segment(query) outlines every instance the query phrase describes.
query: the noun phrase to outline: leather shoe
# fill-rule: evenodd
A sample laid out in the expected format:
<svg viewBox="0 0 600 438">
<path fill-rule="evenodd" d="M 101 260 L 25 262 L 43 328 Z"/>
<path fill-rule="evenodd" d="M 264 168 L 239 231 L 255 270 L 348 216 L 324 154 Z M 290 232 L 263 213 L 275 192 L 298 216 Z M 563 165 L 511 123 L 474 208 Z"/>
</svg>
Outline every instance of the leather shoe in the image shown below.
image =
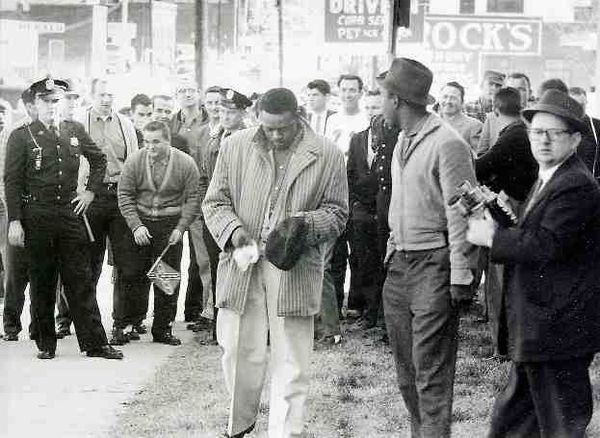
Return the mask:
<svg viewBox="0 0 600 438">
<path fill-rule="evenodd" d="M 193 326 L 191 329 L 194 332 L 199 332 L 205 330 L 211 330 L 212 328 L 212 321 L 209 320 L 205 318 L 200 318 Z"/>
<path fill-rule="evenodd" d="M 37 354 L 37 358 L 45 360 L 46 359 L 52 359 L 55 357 L 55 353 L 54 352 L 46 351 L 41 351 Z"/>
<path fill-rule="evenodd" d="M 147 332 L 147 328 L 144 324 L 140 323 L 141 324 L 135 325 L 133 326 L 133 330 L 139 334 L 146 334 Z"/>
<path fill-rule="evenodd" d="M 133 330 L 125 334 L 128 338 L 128 339 L 132 341 L 136 341 L 140 340 L 140 334 L 134 330 L 132 329 Z"/>
<path fill-rule="evenodd" d="M 166 334 L 158 335 L 153 335 L 153 342 L 166 344 L 169 345 L 176 346 L 181 344 L 181 340 L 174 336 L 170 333 L 164 333 Z"/>
<path fill-rule="evenodd" d="M 121 329 L 113 329 L 112 336 L 112 337 L 109 342 L 110 345 L 115 345 L 120 346 L 124 345 L 128 343 L 130 339 L 128 335 Z"/>
<path fill-rule="evenodd" d="M 119 360 L 124 358 L 123 353 L 119 350 L 116 349 L 109 345 L 103 345 L 105 346 L 98 347 L 87 351 L 86 354 L 89 357 L 98 357 L 108 359 L 115 359 Z"/>
<path fill-rule="evenodd" d="M 62 339 L 67 336 L 71 336 L 71 332 L 69 328 L 67 327 L 62 327 L 64 328 L 59 328 L 56 332 L 56 338 L 58 339 Z"/>
<path fill-rule="evenodd" d="M 4 336 L 4 340 L 7 341 L 18 341 L 18 334 L 12 333 L 6 333 Z"/>
</svg>

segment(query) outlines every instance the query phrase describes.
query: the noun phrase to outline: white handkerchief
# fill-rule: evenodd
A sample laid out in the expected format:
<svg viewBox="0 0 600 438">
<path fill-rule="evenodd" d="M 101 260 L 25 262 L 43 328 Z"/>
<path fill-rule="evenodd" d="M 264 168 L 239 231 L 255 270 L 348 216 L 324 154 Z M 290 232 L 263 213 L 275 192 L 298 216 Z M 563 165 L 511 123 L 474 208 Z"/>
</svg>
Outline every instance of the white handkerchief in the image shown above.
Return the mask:
<svg viewBox="0 0 600 438">
<path fill-rule="evenodd" d="M 248 245 L 235 249 L 233 253 L 233 257 L 239 269 L 243 272 L 247 270 L 250 265 L 255 263 L 258 261 L 259 257 L 258 247 L 255 241 L 252 241 L 250 245 Z"/>
</svg>

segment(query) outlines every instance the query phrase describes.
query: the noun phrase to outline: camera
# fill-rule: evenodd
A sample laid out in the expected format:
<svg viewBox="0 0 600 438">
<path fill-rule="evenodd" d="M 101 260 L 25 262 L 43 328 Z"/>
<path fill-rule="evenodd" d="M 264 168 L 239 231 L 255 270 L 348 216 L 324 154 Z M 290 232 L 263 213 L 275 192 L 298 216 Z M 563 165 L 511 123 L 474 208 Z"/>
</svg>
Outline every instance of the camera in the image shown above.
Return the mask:
<svg viewBox="0 0 600 438">
<path fill-rule="evenodd" d="M 502 227 L 510 227 L 517 224 L 517 218 L 510 208 L 499 196 L 484 185 L 479 185 L 473 186 L 469 181 L 465 181 L 457 187 L 455 195 L 448 201 L 448 205 L 459 210 L 466 218 L 478 214 L 483 214 L 484 209 L 487 209 L 494 220 Z"/>
</svg>

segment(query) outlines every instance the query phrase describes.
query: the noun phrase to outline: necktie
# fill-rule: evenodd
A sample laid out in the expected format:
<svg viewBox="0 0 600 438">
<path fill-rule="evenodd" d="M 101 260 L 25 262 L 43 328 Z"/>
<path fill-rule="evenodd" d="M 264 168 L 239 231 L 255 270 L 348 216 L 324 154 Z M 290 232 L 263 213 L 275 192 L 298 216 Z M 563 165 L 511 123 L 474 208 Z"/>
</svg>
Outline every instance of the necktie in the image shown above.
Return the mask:
<svg viewBox="0 0 600 438">
<path fill-rule="evenodd" d="M 58 138 L 58 132 L 56 126 L 54 124 L 50 124 L 48 128 L 48 130 L 52 135 L 53 137 Z"/>
<path fill-rule="evenodd" d="M 534 185 L 530 196 L 525 208 L 524 213 L 527 213 L 536 202 L 538 199 L 542 188 L 543 182 L 542 178 L 538 178 L 538 179 Z"/>
</svg>

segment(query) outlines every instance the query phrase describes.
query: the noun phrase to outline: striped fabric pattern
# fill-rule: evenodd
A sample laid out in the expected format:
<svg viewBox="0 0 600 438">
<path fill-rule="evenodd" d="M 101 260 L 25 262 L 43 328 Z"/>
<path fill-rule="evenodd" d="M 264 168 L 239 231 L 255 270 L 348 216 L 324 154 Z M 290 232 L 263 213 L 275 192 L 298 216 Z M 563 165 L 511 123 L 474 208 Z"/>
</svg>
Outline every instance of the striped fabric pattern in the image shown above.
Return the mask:
<svg viewBox="0 0 600 438">
<path fill-rule="evenodd" d="M 348 189 L 343 155 L 333 143 L 309 129 L 306 130 L 291 161 L 286 180 L 277 201 L 283 214 L 280 221 L 299 212 L 304 212 L 309 223 L 308 248 L 294 267 L 288 271 L 282 271 L 278 307 L 278 316 L 312 316 L 319 312 L 324 266 L 324 247 L 342 233 L 348 217 Z M 241 314 L 244 308 L 253 266 L 245 272 L 239 270 L 232 257 L 232 249 L 226 246 L 234 230 L 241 226 L 258 242 L 269 200 L 269 191 L 275 174 L 269 160 L 267 147 L 260 141 L 258 126 L 234 133 L 222 143 L 215 170 L 202 206 L 206 224 L 218 245 L 225 250 L 221 253 L 217 275 L 216 306 L 222 308 L 227 308 Z"/>
</svg>

